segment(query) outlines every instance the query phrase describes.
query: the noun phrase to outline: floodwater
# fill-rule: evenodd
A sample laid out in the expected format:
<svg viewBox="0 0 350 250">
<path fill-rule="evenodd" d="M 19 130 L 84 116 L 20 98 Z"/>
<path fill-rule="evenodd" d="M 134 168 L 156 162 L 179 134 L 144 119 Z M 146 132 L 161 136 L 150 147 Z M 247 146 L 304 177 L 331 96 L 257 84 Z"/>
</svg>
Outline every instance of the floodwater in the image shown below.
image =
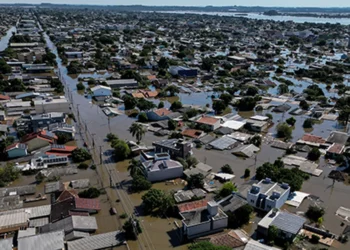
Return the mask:
<svg viewBox="0 0 350 250">
<path fill-rule="evenodd" d="M 57 58 L 58 66 L 58 70 L 63 78 L 68 89 L 65 96 L 69 96 L 75 108 L 79 110 L 81 123 L 85 125 L 89 134 L 94 134 L 94 140 L 97 146 L 101 146 L 103 153 L 111 148 L 104 139 L 107 133 L 111 132 L 116 134 L 122 139 L 134 139 L 127 130 L 135 120 L 124 115 L 122 115 L 109 119 L 103 113 L 99 107 L 95 105 L 88 99 L 80 95 L 76 91 L 76 87 L 77 79 L 73 79 L 67 75 L 67 69 L 61 64 L 61 60 Z M 246 168 L 251 169 L 251 176 L 253 176 L 257 167 L 268 161 L 272 162 L 283 155 L 284 151 L 272 148 L 264 144 L 256 159 L 243 159 L 233 156 L 230 151 L 221 151 L 201 149 L 194 149 L 194 156 L 200 161 L 212 166 L 214 171 L 218 171 L 225 164 L 230 164 L 234 171 L 236 184 L 240 185 L 248 181 L 242 177 Z M 141 235 L 142 240 L 135 242 L 129 242 L 130 249 L 169 249 L 175 246 L 179 249 L 186 249 L 185 245 L 178 246 L 179 238 L 173 221 L 177 221 L 181 225 L 177 219 L 169 218 L 164 219 L 147 216 L 138 215 L 144 231 Z M 325 201 L 326 212 L 324 224 L 326 228 L 337 233 L 341 230 L 340 226 L 334 214 L 337 208 L 340 206 L 350 207 L 350 200 L 347 196 L 350 190 L 350 186 L 346 186 L 341 183 L 336 183 L 334 187 L 330 188 L 331 181 L 327 178 L 319 177 L 311 177 L 310 180 L 304 183 L 302 191 L 319 196 L 321 200 Z M 115 189 L 107 188 L 106 190 L 111 197 L 122 197 L 127 203 L 119 202 L 116 206 L 118 213 L 123 213 L 126 209 L 129 214 L 131 208 L 140 206 L 142 194 L 128 194 L 124 188 L 120 189 Z M 127 162 L 115 164 L 112 160 L 108 160 L 108 156 L 103 156 L 104 160 L 107 160 L 107 169 L 113 169 L 117 171 L 112 176 L 119 182 L 126 182 L 131 181 L 127 171 Z M 192 104 L 204 105 L 211 102 L 211 98 L 206 97 L 212 93 L 192 93 L 191 95 L 185 94 L 180 94 L 180 99 L 183 103 Z M 327 137 L 336 126 L 336 122 L 332 121 L 324 121 L 319 124 L 315 124 L 312 133 L 319 136 Z M 97 217 L 99 221 L 100 231 L 114 230 L 120 227 L 120 223 L 116 227 L 106 212 L 107 206 Z M 297 121 L 293 134 L 293 141 L 299 139 L 305 132 L 302 128 L 302 124 L 306 116 L 296 117 Z M 142 141 L 149 146 L 154 141 L 162 139 L 161 137 L 157 137 L 147 132 Z M 276 125 L 280 121 L 287 119 L 291 115 L 273 113 L 273 120 Z M 171 186 L 163 184 L 156 184 L 153 186 L 165 190 L 181 188 L 181 186 Z M 47 44 L 57 56 L 57 50 L 46 35 Z M 275 132 L 275 126 L 272 126 L 269 130 L 270 135 L 273 136 Z M 254 112 L 240 113 L 243 116 L 252 116 Z M 91 75 L 84 74 L 84 77 L 100 77 L 97 74 Z M 108 173 L 104 172 L 103 180 L 108 179 Z M 264 114 L 272 111 L 263 111 Z M 30 183 L 30 178 L 26 181 Z M 22 177 L 25 179 L 30 177 Z M 104 186 L 107 186 L 104 181 Z"/>
<path fill-rule="evenodd" d="M 14 26 L 10 28 L 7 32 L 5 36 L 1 37 L 0 44 L 0 52 L 5 50 L 8 46 L 8 43 L 11 37 L 12 37 L 12 33 L 15 32 L 16 32 L 16 28 Z"/>
<path fill-rule="evenodd" d="M 329 18 L 319 17 L 321 18 L 313 17 L 309 17 L 287 16 L 269 16 L 258 13 L 254 13 L 220 12 L 211 12 L 191 11 L 156 11 L 161 13 L 184 14 L 189 14 L 208 15 L 221 16 L 240 17 L 252 19 L 265 20 L 281 21 L 282 22 L 288 21 L 292 21 L 296 23 L 302 23 L 306 22 L 313 23 L 326 23 L 335 24 L 339 23 L 343 25 L 350 25 L 350 18 Z M 244 13 L 244 16 L 240 15 Z"/>
</svg>

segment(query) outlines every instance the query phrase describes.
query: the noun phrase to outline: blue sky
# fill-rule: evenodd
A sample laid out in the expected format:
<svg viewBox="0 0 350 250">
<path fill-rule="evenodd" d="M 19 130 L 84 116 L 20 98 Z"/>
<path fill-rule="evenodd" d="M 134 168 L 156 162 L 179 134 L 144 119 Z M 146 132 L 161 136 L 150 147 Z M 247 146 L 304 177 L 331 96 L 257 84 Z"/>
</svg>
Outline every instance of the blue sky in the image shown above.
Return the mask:
<svg viewBox="0 0 350 250">
<path fill-rule="evenodd" d="M 262 0 L 198 0 L 180 0 L 174 1 L 152 0 L 129 0 L 125 1 L 117 0 L 0 0 L 0 3 L 12 3 L 16 2 L 25 3 L 35 3 L 48 2 L 52 3 L 73 4 L 87 4 L 110 5 L 120 5 L 125 4 L 129 5 L 133 4 L 152 5 L 166 5 L 189 6 L 203 6 L 207 5 L 224 6 L 230 5 L 255 6 L 260 6 L 303 7 L 350 7 L 350 0 L 296 0 L 292 1 Z"/>
</svg>

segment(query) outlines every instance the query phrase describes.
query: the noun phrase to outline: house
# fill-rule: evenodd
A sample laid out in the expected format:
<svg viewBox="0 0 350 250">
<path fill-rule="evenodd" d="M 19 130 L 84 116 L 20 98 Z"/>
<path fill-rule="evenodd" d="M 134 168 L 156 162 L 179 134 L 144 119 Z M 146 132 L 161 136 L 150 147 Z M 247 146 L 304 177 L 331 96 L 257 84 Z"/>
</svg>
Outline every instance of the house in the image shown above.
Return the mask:
<svg viewBox="0 0 350 250">
<path fill-rule="evenodd" d="M 151 182 L 155 182 L 178 178 L 182 176 L 183 174 L 183 167 L 181 163 L 170 159 L 170 155 L 167 153 L 157 153 L 159 154 L 155 154 L 154 160 L 153 160 L 142 162 L 142 164 L 140 167 L 147 180 Z"/>
<path fill-rule="evenodd" d="M 187 77 L 196 77 L 198 73 L 197 69 L 193 69 L 181 66 L 170 66 L 168 70 L 170 74 L 174 76 Z"/>
<path fill-rule="evenodd" d="M 118 80 L 107 80 L 105 81 L 108 86 L 112 88 L 110 89 L 116 89 L 124 87 L 129 88 L 133 88 L 138 87 L 138 82 L 134 79 L 120 79 Z"/>
<path fill-rule="evenodd" d="M 75 131 L 75 127 L 72 125 L 71 125 L 64 123 L 54 123 L 49 125 L 48 130 L 52 132 L 57 135 L 58 134 L 64 134 L 68 135 L 71 139 L 74 139 L 76 130 Z"/>
<path fill-rule="evenodd" d="M 27 145 L 22 143 L 17 142 L 7 147 L 6 147 L 5 151 L 7 152 L 8 158 L 17 158 L 26 156 L 28 153 L 27 149 L 28 149 Z"/>
<path fill-rule="evenodd" d="M 257 116 L 249 117 L 251 118 L 246 120 L 246 124 L 247 128 L 255 132 L 257 132 L 259 133 L 266 130 L 268 128 L 269 124 L 268 119 L 269 121 L 269 118 L 265 116 L 255 115 Z"/>
<path fill-rule="evenodd" d="M 192 138 L 199 138 L 204 135 L 206 134 L 203 131 L 194 129 L 187 129 L 183 131 L 180 133 L 184 136 Z"/>
<path fill-rule="evenodd" d="M 229 135 L 229 136 L 234 139 L 240 142 L 245 144 L 245 143 L 249 142 L 249 140 L 254 136 L 252 135 L 240 132 L 235 132 Z"/>
<path fill-rule="evenodd" d="M 156 121 L 167 120 L 179 117 L 180 115 L 179 113 L 175 112 L 173 112 L 165 108 L 160 108 L 162 109 L 158 109 L 146 112 L 146 114 L 148 118 L 149 121 Z"/>
<path fill-rule="evenodd" d="M 319 147 L 327 142 L 326 141 L 326 140 L 319 136 L 317 136 L 309 134 L 304 134 L 301 139 L 300 138 L 297 142 L 297 144 L 306 145 L 313 147 Z"/>
<path fill-rule="evenodd" d="M 208 144 L 208 148 L 214 148 L 212 149 L 222 150 L 231 149 L 235 147 L 238 143 L 236 140 L 228 136 L 223 136 L 213 141 Z"/>
<path fill-rule="evenodd" d="M 49 146 L 50 144 L 54 143 L 54 139 L 51 139 L 45 136 L 40 132 L 36 132 L 38 133 L 32 133 L 22 137 L 21 142 L 22 143 L 27 145 L 27 148 L 28 152 L 31 152 L 38 149 Z"/>
<path fill-rule="evenodd" d="M 223 230 L 227 228 L 228 222 L 228 216 L 220 209 L 218 204 L 214 201 L 207 202 L 207 206 L 202 207 L 192 210 L 180 212 L 180 216 L 184 219 L 182 220 L 183 228 L 182 226 L 183 234 L 189 239 L 193 239 L 202 236 L 218 232 Z"/>
<path fill-rule="evenodd" d="M 232 194 L 218 201 L 219 207 L 220 209 L 226 213 L 228 212 L 233 213 L 240 208 L 244 206 L 249 203 L 246 200 L 240 196 L 236 194 Z"/>
<path fill-rule="evenodd" d="M 46 155 L 64 156 L 71 156 L 72 152 L 78 147 L 74 146 L 68 146 L 64 145 L 52 144 L 50 150 L 46 152 Z"/>
<path fill-rule="evenodd" d="M 326 143 L 334 143 L 344 145 L 347 143 L 349 136 L 347 133 L 338 131 L 332 131 L 326 141 L 328 142 Z"/>
<path fill-rule="evenodd" d="M 91 236 L 84 237 L 80 239 L 72 241 L 67 242 L 68 248 L 70 250 L 78 250 L 99 249 L 104 249 L 113 248 L 123 244 L 125 244 L 125 236 L 123 232 L 121 231 L 111 231 L 113 232 L 104 233 Z"/>
<path fill-rule="evenodd" d="M 66 57 L 69 59 L 75 59 L 82 58 L 83 56 L 83 52 L 77 51 L 68 51 L 66 52 L 65 53 Z"/>
<path fill-rule="evenodd" d="M 243 230 L 231 230 L 231 231 L 219 233 L 212 235 L 201 237 L 195 240 L 197 242 L 205 241 L 209 241 L 211 243 L 216 246 L 222 246 L 226 247 L 230 249 L 243 249 L 246 244 L 247 244 L 249 237 Z"/>
<path fill-rule="evenodd" d="M 287 212 L 280 211 L 277 209 L 272 209 L 258 224 L 257 232 L 264 236 L 268 236 L 268 231 L 271 225 L 272 226 L 276 227 L 278 231 L 278 236 L 285 240 L 289 241 L 293 241 L 303 227 L 303 226 L 306 221 L 306 219 L 300 216 Z"/>
<path fill-rule="evenodd" d="M 35 115 L 30 117 L 31 123 L 31 130 L 35 132 L 39 130 L 39 129 L 46 128 L 51 124 L 60 123 L 65 123 L 65 120 L 66 116 L 64 113 L 60 112 L 50 112 L 52 113 L 47 113 L 39 115 Z"/>
<path fill-rule="evenodd" d="M 0 111 L 0 121 L 4 121 L 6 118 L 6 116 L 5 111 L 1 110 Z"/>
<path fill-rule="evenodd" d="M 334 157 L 342 155 L 343 151 L 344 153 L 345 146 L 343 144 L 333 143 L 326 151 L 326 156 L 330 158 L 334 158 Z"/>
<path fill-rule="evenodd" d="M 197 119 L 194 122 L 200 126 L 203 125 L 208 126 L 208 127 L 212 132 L 220 127 L 220 119 L 208 116 L 202 115 L 204 116 L 201 116 Z"/>
<path fill-rule="evenodd" d="M 258 209 L 265 211 L 269 211 L 274 208 L 280 208 L 287 200 L 290 193 L 290 186 L 285 183 L 281 184 L 273 182 L 268 178 L 261 180 L 258 184 L 253 184 L 251 188 L 247 193 L 247 200 L 250 205 Z"/>
<path fill-rule="evenodd" d="M 223 127 L 229 128 L 235 131 L 237 131 L 244 127 L 246 123 L 245 121 L 244 121 L 229 120 L 225 122 L 220 126 Z"/>
<path fill-rule="evenodd" d="M 260 150 L 259 148 L 252 144 L 247 144 L 249 145 L 242 145 L 235 148 L 234 149 L 232 152 L 234 155 L 246 158 L 250 158 L 251 157 Z"/>
<path fill-rule="evenodd" d="M 265 245 L 259 242 L 252 239 L 250 239 L 244 248 L 244 250 L 279 250 L 281 249 L 277 248 L 267 245 Z"/>
<path fill-rule="evenodd" d="M 50 98 L 42 100 L 34 100 L 34 103 L 36 114 L 57 113 L 63 113 L 67 114 L 71 112 L 70 107 L 70 103 L 67 99 L 63 97 L 58 97 L 60 98 Z"/>
<path fill-rule="evenodd" d="M 112 96 L 112 92 L 110 87 L 99 85 L 96 86 L 92 88 L 91 89 L 92 92 L 94 97 L 108 96 Z"/>
<path fill-rule="evenodd" d="M 65 249 L 64 232 L 65 231 L 59 230 L 57 231 L 50 232 L 48 233 L 40 234 L 24 237 L 19 238 L 18 241 L 18 250 L 30 250 L 34 249 L 39 250 L 45 250 L 49 249 L 56 250 L 60 250 Z"/>
<path fill-rule="evenodd" d="M 172 159 L 175 159 L 179 157 L 184 159 L 188 157 L 190 155 L 192 155 L 192 143 L 188 141 L 181 139 L 169 139 L 160 141 L 156 142 L 151 143 L 154 147 L 155 153 L 168 153 Z"/>
<path fill-rule="evenodd" d="M 12 99 L 10 97 L 6 95 L 0 94 L 0 102 L 5 101 L 9 101 Z"/>
<path fill-rule="evenodd" d="M 53 223 L 50 223 L 39 228 L 39 231 L 41 234 L 46 233 L 63 230 L 66 234 L 70 233 L 73 231 L 75 231 L 93 233 L 98 229 L 96 218 L 92 216 L 86 216 L 72 215 L 74 216 L 67 217 L 61 220 L 57 221 Z"/>
</svg>

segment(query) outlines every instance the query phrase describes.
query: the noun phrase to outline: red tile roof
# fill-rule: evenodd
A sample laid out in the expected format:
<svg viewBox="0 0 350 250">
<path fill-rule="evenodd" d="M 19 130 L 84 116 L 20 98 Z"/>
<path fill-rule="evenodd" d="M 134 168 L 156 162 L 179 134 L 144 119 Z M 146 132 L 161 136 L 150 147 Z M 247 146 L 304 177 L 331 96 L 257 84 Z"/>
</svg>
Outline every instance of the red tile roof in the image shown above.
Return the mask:
<svg viewBox="0 0 350 250">
<path fill-rule="evenodd" d="M 6 147 L 5 150 L 6 152 L 13 149 L 18 148 L 21 146 L 21 143 L 17 142 L 15 143 L 14 143 Z M 27 148 L 28 147 L 24 144 L 23 143 L 23 147 Z"/>
<path fill-rule="evenodd" d="M 341 154 L 343 152 L 344 146 L 345 145 L 334 143 L 333 145 L 328 148 L 327 152 L 337 154 Z"/>
<path fill-rule="evenodd" d="M 155 113 L 159 116 L 164 116 L 168 115 L 172 113 L 171 111 L 165 108 L 160 108 L 162 109 L 158 109 L 153 112 Z"/>
<path fill-rule="evenodd" d="M 317 136 L 309 134 L 304 134 L 302 138 L 301 139 L 301 140 L 309 142 L 322 144 L 326 142 L 326 140 L 319 136 Z"/>
<path fill-rule="evenodd" d="M 208 240 L 212 243 L 217 246 L 225 246 L 232 249 L 244 246 L 246 243 L 242 241 L 238 235 L 233 231 L 235 230 L 230 230 L 232 231 L 217 234 L 206 236 L 203 237 L 198 239 L 198 241 L 204 240 Z"/>
<path fill-rule="evenodd" d="M 100 210 L 100 203 L 98 199 L 91 199 L 79 198 L 75 198 L 75 208 L 78 209 L 96 210 Z"/>
<path fill-rule="evenodd" d="M 219 121 L 219 119 L 212 117 L 208 116 L 204 116 L 197 120 L 198 124 L 199 123 L 211 125 L 213 125 Z"/>
<path fill-rule="evenodd" d="M 55 142 L 53 141 L 55 140 L 51 139 L 45 137 L 40 134 L 40 132 L 38 133 L 32 133 L 27 135 L 23 137 L 21 141 L 22 143 L 26 143 L 34 139 L 38 139 L 36 138 L 47 141 L 51 143 Z"/>
<path fill-rule="evenodd" d="M 206 200 L 198 200 L 200 201 L 195 201 L 182 204 L 179 204 L 178 207 L 179 211 L 182 212 L 188 211 L 195 210 L 199 208 L 207 206 L 208 201 Z"/>
<path fill-rule="evenodd" d="M 201 130 L 191 129 L 187 129 L 185 130 L 181 133 L 183 136 L 187 136 L 193 138 L 198 138 L 201 134 L 202 136 L 202 132 Z"/>
<path fill-rule="evenodd" d="M 0 94 L 0 100 L 10 100 L 10 97 L 5 95 Z"/>
</svg>

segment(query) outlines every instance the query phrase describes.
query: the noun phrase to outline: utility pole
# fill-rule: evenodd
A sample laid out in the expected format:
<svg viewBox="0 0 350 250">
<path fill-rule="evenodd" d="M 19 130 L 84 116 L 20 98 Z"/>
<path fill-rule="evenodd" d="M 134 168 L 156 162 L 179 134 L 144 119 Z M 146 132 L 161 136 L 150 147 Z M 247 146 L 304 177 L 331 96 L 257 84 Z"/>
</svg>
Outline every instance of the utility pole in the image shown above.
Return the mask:
<svg viewBox="0 0 350 250">
<path fill-rule="evenodd" d="M 95 145 L 95 143 L 94 136 L 97 134 L 94 133 L 90 134 L 92 135 L 93 147 L 94 149 Z M 85 125 L 86 125 L 86 124 L 85 123 Z"/>
<path fill-rule="evenodd" d="M 77 110 L 78 118 L 80 121 L 80 115 L 79 108 L 80 104 L 77 104 Z"/>
<path fill-rule="evenodd" d="M 102 164 L 102 145 L 100 145 L 100 164 Z"/>
<path fill-rule="evenodd" d="M 110 187 L 113 188 L 114 187 L 111 173 L 112 170 L 109 170 L 109 175 L 110 183 Z"/>
</svg>

